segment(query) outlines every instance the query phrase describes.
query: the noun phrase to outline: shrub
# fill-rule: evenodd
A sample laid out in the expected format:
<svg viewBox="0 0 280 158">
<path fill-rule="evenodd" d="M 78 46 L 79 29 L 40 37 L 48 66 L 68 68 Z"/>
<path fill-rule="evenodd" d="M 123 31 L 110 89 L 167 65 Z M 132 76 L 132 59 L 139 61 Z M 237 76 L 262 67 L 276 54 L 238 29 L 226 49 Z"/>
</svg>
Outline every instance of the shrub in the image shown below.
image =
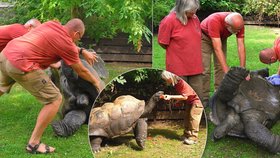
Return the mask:
<svg viewBox="0 0 280 158">
<path fill-rule="evenodd" d="M 44 21 L 55 19 L 59 19 L 63 24 L 71 18 L 76 17 L 80 18 L 85 21 L 87 35 L 97 40 L 104 37 L 111 38 L 119 31 L 129 34 L 129 42 L 132 42 L 136 47 L 139 52 L 142 45 L 142 37 L 146 38 L 149 42 L 152 34 L 147 26 L 149 23 L 145 21 L 151 21 L 152 17 L 152 1 L 150 0 L 99 0 L 90 1 L 86 0 L 40 0 L 38 3 L 38 0 L 16 0 L 15 3 L 15 16 L 14 21 L 24 23 L 28 19 L 33 18 L 37 18 Z"/>
<path fill-rule="evenodd" d="M 279 0 L 246 0 L 246 2 L 243 9 L 243 13 L 246 14 L 257 15 L 259 21 L 261 21 L 263 20 L 263 16 L 265 15 L 269 16 L 276 17 L 278 22 L 279 22 L 280 18 L 280 5 Z"/>
</svg>

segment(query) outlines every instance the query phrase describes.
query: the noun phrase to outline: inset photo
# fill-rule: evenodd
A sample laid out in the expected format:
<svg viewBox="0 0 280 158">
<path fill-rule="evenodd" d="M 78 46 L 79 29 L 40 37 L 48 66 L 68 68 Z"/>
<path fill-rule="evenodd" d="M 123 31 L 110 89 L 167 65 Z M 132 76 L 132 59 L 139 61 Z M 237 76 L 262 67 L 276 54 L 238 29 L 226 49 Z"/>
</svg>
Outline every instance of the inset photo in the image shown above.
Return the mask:
<svg viewBox="0 0 280 158">
<path fill-rule="evenodd" d="M 118 76 L 111 81 L 100 94 L 97 98 L 90 113 L 89 124 L 89 138 L 92 150 L 95 157 L 163 157 L 188 157 L 188 156 L 200 158 L 203 154 L 206 143 L 207 135 L 207 123 L 204 108 L 198 96 L 192 88 L 181 78 L 165 70 L 144 68 L 140 69 L 135 69 Z"/>
</svg>

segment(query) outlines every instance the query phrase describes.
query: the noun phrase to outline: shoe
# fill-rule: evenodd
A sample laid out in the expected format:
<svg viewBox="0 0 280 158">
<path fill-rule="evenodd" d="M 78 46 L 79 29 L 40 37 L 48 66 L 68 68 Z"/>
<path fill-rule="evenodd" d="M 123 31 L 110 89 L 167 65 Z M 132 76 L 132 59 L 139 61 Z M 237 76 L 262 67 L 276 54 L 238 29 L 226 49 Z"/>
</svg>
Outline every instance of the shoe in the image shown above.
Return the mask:
<svg viewBox="0 0 280 158">
<path fill-rule="evenodd" d="M 50 151 L 50 147 L 48 145 L 42 144 L 41 142 L 33 146 L 31 144 L 27 144 L 26 149 L 26 151 L 32 154 L 46 154 L 54 152 L 54 150 L 52 151 Z M 40 145 L 45 145 L 45 151 L 38 151 L 38 149 Z"/>
<path fill-rule="evenodd" d="M 191 139 L 187 139 L 187 138 L 183 140 L 183 143 L 189 145 L 197 144 L 197 141 Z"/>
<path fill-rule="evenodd" d="M 180 136 L 180 140 L 183 141 L 186 139 L 188 139 L 184 134 Z"/>
</svg>

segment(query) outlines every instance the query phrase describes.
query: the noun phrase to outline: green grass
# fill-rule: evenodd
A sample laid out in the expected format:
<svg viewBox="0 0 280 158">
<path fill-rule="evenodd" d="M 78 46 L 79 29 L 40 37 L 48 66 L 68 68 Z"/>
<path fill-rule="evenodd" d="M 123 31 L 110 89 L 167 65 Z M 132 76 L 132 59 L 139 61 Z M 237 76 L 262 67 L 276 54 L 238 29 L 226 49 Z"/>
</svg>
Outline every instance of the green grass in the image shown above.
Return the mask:
<svg viewBox="0 0 280 158">
<path fill-rule="evenodd" d="M 37 115 L 42 107 L 38 101 L 20 86 L 16 84 L 11 90 L 10 94 L 6 94 L 0 97 L 0 158 L 24 158 L 31 157 L 31 154 L 25 152 L 25 148 L 33 129 L 36 122 Z M 42 138 L 42 142 L 47 144 L 56 148 L 56 152 L 49 155 L 38 155 L 38 157 L 67 158 L 88 158 L 92 157 L 92 155 L 88 139 L 88 130 L 87 125 L 83 125 L 81 129 L 76 133 L 72 136 L 68 138 L 62 138 L 54 136 L 53 132 L 50 126 L 48 126 Z M 141 65 L 133 64 L 127 64 L 125 65 L 113 63 L 105 64 L 110 74 L 106 82 L 107 83 L 113 78 L 120 74 L 125 72 L 136 67 L 138 67 Z M 58 115 L 55 119 L 59 119 Z"/>
<path fill-rule="evenodd" d="M 37 102 L 35 98 L 28 93 L 19 86 L 15 85 L 12 89 L 11 93 L 1 96 L 0 103 L 0 117 L 1 115 L 0 124 L 0 157 L 7 158 L 21 158 L 30 157 L 31 155 L 25 151 L 25 146 L 27 143 L 34 127 L 36 120 L 37 115 L 39 112 L 42 106 Z M 56 148 L 56 152 L 52 154 L 47 156 L 43 155 L 38 155 L 38 157 L 55 157 L 59 158 L 64 157 L 84 157 L 82 158 L 90 157 L 91 155 L 87 134 L 87 126 L 83 126 L 76 134 L 71 137 L 67 138 L 63 138 L 55 137 L 52 130 L 50 126 L 46 129 L 41 141 L 47 144 Z"/>
<path fill-rule="evenodd" d="M 268 152 L 264 149 L 256 145 L 251 141 L 247 139 L 243 139 L 232 137 L 227 136 L 217 142 L 211 141 L 210 136 L 215 126 L 208 120 L 208 134 L 207 143 L 203 157 L 208 158 L 229 158 L 242 157 L 246 158 L 265 157 L 279 157 L 278 155 L 274 155 Z M 258 58 L 259 51 L 265 48 L 272 47 L 274 41 L 276 37 L 279 33 L 280 29 L 266 27 L 250 26 L 246 26 L 245 31 L 245 38 L 246 54 L 247 58 L 246 63 L 246 67 L 251 70 L 259 69 L 267 67 L 270 69 L 270 74 L 276 73 L 278 69 L 278 63 L 273 64 L 270 66 L 261 63 Z M 157 43 L 157 36 L 154 36 L 153 51 L 153 68 L 165 68 L 165 50 L 160 47 Z M 227 57 L 227 61 L 230 66 L 238 66 L 239 62 L 236 43 L 236 38 L 233 36 L 228 39 L 228 47 L 227 51 L 228 53 Z M 280 135 L 280 124 L 278 123 L 273 127 L 272 132 Z M 211 93 L 213 93 L 213 81 L 211 81 L 212 84 Z M 209 113 L 209 108 L 205 110 Z"/>
<path fill-rule="evenodd" d="M 174 158 L 186 158 L 190 157 L 195 158 L 200 158 L 203 153 L 203 150 L 206 143 L 207 132 L 205 126 L 206 125 L 201 125 L 199 133 L 199 142 L 195 145 L 185 145 L 180 141 L 180 137 L 183 132 L 182 121 L 167 121 L 163 122 L 155 122 L 149 123 L 148 136 L 146 142 L 146 146 L 144 150 L 139 150 L 135 140 L 133 139 L 133 135 L 129 134 L 112 139 L 108 143 L 108 147 L 103 147 L 101 152 L 95 154 L 96 158 L 129 158 L 167 158 L 165 157 Z"/>
</svg>

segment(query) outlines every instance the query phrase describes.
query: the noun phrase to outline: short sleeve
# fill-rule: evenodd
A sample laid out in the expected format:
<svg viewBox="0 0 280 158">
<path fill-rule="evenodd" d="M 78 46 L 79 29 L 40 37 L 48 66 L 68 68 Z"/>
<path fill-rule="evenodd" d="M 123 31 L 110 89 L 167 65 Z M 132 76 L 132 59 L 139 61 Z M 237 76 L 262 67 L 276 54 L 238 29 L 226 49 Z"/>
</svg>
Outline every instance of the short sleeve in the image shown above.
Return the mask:
<svg viewBox="0 0 280 158">
<path fill-rule="evenodd" d="M 79 55 L 77 46 L 73 43 L 72 44 L 67 46 L 66 48 L 65 46 L 65 49 L 61 55 L 60 53 L 60 56 L 64 62 L 67 64 L 65 65 L 70 65 L 78 63 L 80 59 L 79 60 Z"/>
<path fill-rule="evenodd" d="M 245 31 L 245 27 L 243 27 L 236 35 L 237 38 L 244 38 L 245 34 L 244 36 Z"/>
<path fill-rule="evenodd" d="M 158 36 L 158 43 L 166 45 L 169 45 L 172 31 L 172 27 L 173 27 L 171 19 L 169 16 L 169 15 L 167 16 L 160 22 Z"/>
<path fill-rule="evenodd" d="M 213 38 L 221 38 L 220 31 L 220 27 L 221 27 L 219 23 L 215 20 L 209 20 L 208 25 L 208 35 Z"/>
<path fill-rule="evenodd" d="M 280 37 L 276 39 L 274 43 L 274 50 L 276 54 L 279 54 L 280 52 Z"/>
</svg>

